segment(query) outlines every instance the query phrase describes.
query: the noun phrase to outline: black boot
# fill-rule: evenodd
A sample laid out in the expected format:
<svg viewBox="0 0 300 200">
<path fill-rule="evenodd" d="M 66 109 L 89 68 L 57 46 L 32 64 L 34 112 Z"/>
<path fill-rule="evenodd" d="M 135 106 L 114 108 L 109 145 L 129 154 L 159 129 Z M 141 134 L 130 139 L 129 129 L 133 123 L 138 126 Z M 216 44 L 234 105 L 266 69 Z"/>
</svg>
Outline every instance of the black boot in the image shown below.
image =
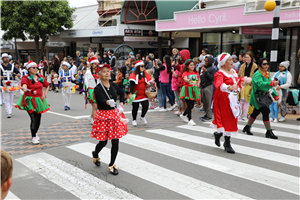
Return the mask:
<svg viewBox="0 0 300 200">
<path fill-rule="evenodd" d="M 96 152 L 92 151 L 93 161 L 95 165 L 99 167 L 101 165 L 100 158 L 95 158 L 94 153 Z"/>
<path fill-rule="evenodd" d="M 267 130 L 266 134 L 266 138 L 277 139 L 279 138 L 273 134 L 275 133 L 272 132 L 272 130 Z"/>
<path fill-rule="evenodd" d="M 241 132 L 245 133 L 246 131 L 247 135 L 252 135 L 254 134 L 250 131 L 251 127 L 247 125 L 243 128 L 243 131 Z"/>
<path fill-rule="evenodd" d="M 231 146 L 230 141 L 230 136 L 224 136 L 225 140 L 224 144 L 223 145 L 225 149 L 225 150 L 227 153 L 231 153 L 234 154 L 235 152 Z"/>
<path fill-rule="evenodd" d="M 221 138 L 223 134 L 222 133 L 214 132 L 215 142 L 215 143 L 219 148 L 220 146 L 220 138 Z"/>
</svg>

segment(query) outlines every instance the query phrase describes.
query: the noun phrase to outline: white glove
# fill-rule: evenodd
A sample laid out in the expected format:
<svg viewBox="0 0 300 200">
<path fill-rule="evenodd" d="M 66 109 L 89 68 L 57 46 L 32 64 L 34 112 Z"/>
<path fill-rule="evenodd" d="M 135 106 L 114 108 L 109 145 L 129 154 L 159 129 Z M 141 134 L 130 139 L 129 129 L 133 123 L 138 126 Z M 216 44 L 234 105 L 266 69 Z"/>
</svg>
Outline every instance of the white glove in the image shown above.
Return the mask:
<svg viewBox="0 0 300 200">
<path fill-rule="evenodd" d="M 109 99 L 109 104 L 113 109 L 116 105 L 116 102 L 112 99 L 110 101 Z"/>
<path fill-rule="evenodd" d="M 124 112 L 124 108 L 120 105 L 119 104 L 118 109 L 120 114 Z"/>
</svg>

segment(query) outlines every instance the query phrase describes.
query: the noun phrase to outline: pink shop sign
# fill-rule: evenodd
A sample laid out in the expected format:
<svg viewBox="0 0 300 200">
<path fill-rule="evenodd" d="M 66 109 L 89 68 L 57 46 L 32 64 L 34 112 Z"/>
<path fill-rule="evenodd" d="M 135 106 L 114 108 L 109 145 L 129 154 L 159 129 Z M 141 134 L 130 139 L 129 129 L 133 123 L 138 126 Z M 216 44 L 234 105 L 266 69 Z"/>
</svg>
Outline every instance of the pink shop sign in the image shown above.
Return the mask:
<svg viewBox="0 0 300 200">
<path fill-rule="evenodd" d="M 270 28 L 248 28 L 242 27 L 242 34 L 246 34 L 261 35 L 272 35 L 272 29 Z"/>
<path fill-rule="evenodd" d="M 224 27 L 231 26 L 242 26 L 262 24 L 271 24 L 273 21 L 273 12 L 269 12 L 265 11 L 259 13 L 249 14 L 244 14 L 244 6 L 234 8 L 230 7 L 229 8 L 204 10 L 193 11 L 181 12 L 175 13 L 175 19 L 171 20 L 158 20 L 156 25 L 157 31 L 178 30 L 197 28 L 199 29 L 204 28 Z M 281 10 L 280 17 L 280 22 L 300 22 L 300 9 L 296 9 L 292 10 Z"/>
</svg>

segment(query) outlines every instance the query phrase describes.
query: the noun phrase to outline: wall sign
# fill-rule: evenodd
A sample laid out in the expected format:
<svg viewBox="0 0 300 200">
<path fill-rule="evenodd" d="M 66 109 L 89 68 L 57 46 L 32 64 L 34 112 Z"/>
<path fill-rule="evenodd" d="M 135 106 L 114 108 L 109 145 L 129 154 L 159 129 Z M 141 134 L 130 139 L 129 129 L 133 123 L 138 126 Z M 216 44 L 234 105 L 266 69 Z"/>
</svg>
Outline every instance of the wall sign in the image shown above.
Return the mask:
<svg viewBox="0 0 300 200">
<path fill-rule="evenodd" d="M 144 42 L 153 41 L 157 41 L 157 37 L 124 37 L 124 41 L 136 41 L 143 42 L 146 41 Z"/>
<path fill-rule="evenodd" d="M 158 32 L 157 32 L 153 30 L 143 30 L 143 36 L 156 36 L 157 37 L 158 36 Z"/>
<path fill-rule="evenodd" d="M 76 45 L 76 47 L 84 47 L 93 48 L 97 48 L 97 44 L 92 44 L 89 42 L 77 42 Z"/>
<path fill-rule="evenodd" d="M 142 30 L 138 29 L 124 29 L 124 36 L 142 36 Z"/>
<path fill-rule="evenodd" d="M 270 28 L 248 28 L 242 27 L 242 34 L 246 34 L 261 35 L 272 35 L 272 29 Z"/>
<path fill-rule="evenodd" d="M 53 47 L 59 47 L 70 46 L 70 43 L 68 42 L 46 42 L 46 45 L 44 46 Z"/>
<path fill-rule="evenodd" d="M 95 43 L 110 44 L 122 44 L 123 42 L 123 38 L 117 37 L 103 37 L 99 38 L 95 37 L 91 37 L 90 40 L 91 43 Z"/>
</svg>

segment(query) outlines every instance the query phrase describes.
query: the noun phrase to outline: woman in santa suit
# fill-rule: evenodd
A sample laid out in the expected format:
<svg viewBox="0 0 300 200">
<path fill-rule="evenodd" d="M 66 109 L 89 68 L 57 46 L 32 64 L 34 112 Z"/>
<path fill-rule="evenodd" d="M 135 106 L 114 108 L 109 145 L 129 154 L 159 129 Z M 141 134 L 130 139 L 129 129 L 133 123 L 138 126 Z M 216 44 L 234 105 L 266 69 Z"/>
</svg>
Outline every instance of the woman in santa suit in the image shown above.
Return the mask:
<svg viewBox="0 0 300 200">
<path fill-rule="evenodd" d="M 218 131 L 214 133 L 215 139 L 215 144 L 220 147 L 220 139 L 223 134 L 225 138 L 225 141 L 223 145 L 225 149 L 228 153 L 236 153 L 231 146 L 230 141 L 232 134 L 237 134 L 238 130 L 237 124 L 238 120 L 237 115 L 234 115 L 233 109 L 238 109 L 240 105 L 232 106 L 230 99 L 230 94 L 233 94 L 239 90 L 240 84 L 237 84 L 239 81 L 238 75 L 233 68 L 233 61 L 231 55 L 223 53 L 218 56 L 218 61 L 220 70 L 214 74 L 214 80 L 216 88 L 216 91 L 214 95 L 213 105 L 214 115 L 214 120 L 211 125 L 214 128 Z"/>
<path fill-rule="evenodd" d="M 28 75 L 23 76 L 21 82 L 21 89 L 25 92 L 20 98 L 16 106 L 14 107 L 27 111 L 31 119 L 30 130 L 31 128 L 32 142 L 34 144 L 39 144 L 39 138 L 37 133 L 40 125 L 41 119 L 41 114 L 46 112 L 50 110 L 49 105 L 46 99 L 47 94 L 49 89 L 49 84 L 45 78 L 41 75 L 37 75 L 38 69 L 37 65 L 34 61 L 29 61 L 26 67 L 28 71 Z M 43 87 L 47 88 L 43 94 Z"/>
<path fill-rule="evenodd" d="M 149 104 L 148 98 L 145 93 L 146 91 L 146 86 L 150 86 L 150 82 L 153 81 L 150 75 L 145 71 L 145 67 L 143 61 L 137 61 L 135 64 L 135 68 L 134 72 L 130 75 L 129 79 L 130 83 L 130 93 L 127 98 L 130 98 L 132 94 L 136 92 L 136 97 L 134 101 L 132 103 L 132 115 L 133 119 L 132 124 L 133 126 L 137 126 L 137 122 L 136 120 L 138 109 L 140 103 L 142 106 L 142 111 L 141 118 L 140 118 L 144 124 L 148 124 L 145 118 L 145 116 L 148 110 Z"/>
</svg>

